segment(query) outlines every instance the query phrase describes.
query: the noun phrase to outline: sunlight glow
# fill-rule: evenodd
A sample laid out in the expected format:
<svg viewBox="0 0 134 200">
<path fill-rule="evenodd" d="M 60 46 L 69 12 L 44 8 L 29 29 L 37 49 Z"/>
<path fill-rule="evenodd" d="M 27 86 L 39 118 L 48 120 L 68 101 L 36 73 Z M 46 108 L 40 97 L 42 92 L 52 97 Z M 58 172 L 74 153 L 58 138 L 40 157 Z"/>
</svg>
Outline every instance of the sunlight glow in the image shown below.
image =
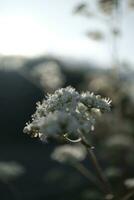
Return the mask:
<svg viewBox="0 0 134 200">
<path fill-rule="evenodd" d="M 91 59 L 92 61 L 92 58 L 96 59 L 96 52 L 98 56 L 97 55 L 98 60 L 103 61 L 104 57 L 104 52 L 106 52 L 106 47 L 101 43 L 97 43 L 91 40 L 90 40 L 84 36 L 83 37 L 69 38 L 66 37 L 57 30 L 50 30 L 47 26 L 47 24 L 41 24 L 35 19 L 28 16 L 7 16 L 1 18 L 0 21 L 1 32 L 0 35 L 0 54 L 3 55 L 11 55 L 32 56 L 36 56 L 44 54 L 48 54 L 50 53 L 55 55 L 72 56 L 79 58 L 80 57 L 86 58 L 87 57 Z"/>
<path fill-rule="evenodd" d="M 42 26 L 38 23 L 27 17 L 7 17 L 7 16 L 0 19 L 0 26 L 1 30 L 0 35 L 0 54 L 11 55 L 9 54 L 16 55 L 27 55 L 29 56 L 35 54 L 39 54 L 42 52 L 43 52 L 47 51 L 48 45 L 48 35 L 50 35 L 51 34 L 47 32 L 49 31 L 44 30 Z"/>
</svg>

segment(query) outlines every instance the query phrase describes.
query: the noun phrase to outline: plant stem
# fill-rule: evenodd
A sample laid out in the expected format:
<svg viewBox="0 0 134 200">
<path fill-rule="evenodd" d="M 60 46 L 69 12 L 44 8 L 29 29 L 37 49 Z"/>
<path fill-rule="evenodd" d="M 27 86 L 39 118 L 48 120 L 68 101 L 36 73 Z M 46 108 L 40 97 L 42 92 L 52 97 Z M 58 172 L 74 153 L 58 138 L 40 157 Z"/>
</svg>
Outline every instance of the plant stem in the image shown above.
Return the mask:
<svg viewBox="0 0 134 200">
<path fill-rule="evenodd" d="M 112 193 L 110 185 L 101 168 L 99 163 L 93 150 L 94 148 L 86 142 L 84 138 L 78 138 L 78 140 L 73 140 L 73 141 L 68 138 L 65 135 L 64 139 L 69 142 L 79 143 L 80 142 L 84 145 L 87 150 L 89 156 L 96 170 L 96 172 L 98 176 L 99 179 L 95 179 L 97 178 L 95 177 L 91 174 L 89 170 L 88 170 L 82 165 L 75 166 L 76 169 L 80 171 L 83 175 L 95 184 L 98 184 L 96 185 L 100 187 L 99 188 L 103 189 L 103 193 L 104 191 L 106 195 L 105 197 L 105 200 L 113 200 L 114 198 L 113 191 Z"/>
<path fill-rule="evenodd" d="M 73 166 L 85 177 L 102 191 L 104 192 L 104 189 L 101 183 L 88 169 L 81 163 L 77 163 L 77 164 Z"/>
<path fill-rule="evenodd" d="M 85 142 L 84 138 L 82 141 L 82 144 L 86 147 L 89 157 L 92 162 L 94 166 L 99 179 L 102 183 L 105 189 L 106 196 L 106 200 L 107 199 L 109 200 L 114 198 L 113 191 L 112 193 L 110 185 L 107 179 L 103 173 L 103 172 L 98 161 L 94 152 L 94 149 L 91 147 L 93 146 L 91 146 Z"/>
<path fill-rule="evenodd" d="M 133 195 L 134 197 L 134 190 L 132 191 L 131 191 L 122 198 L 122 200 L 127 200 L 131 198 Z"/>
</svg>

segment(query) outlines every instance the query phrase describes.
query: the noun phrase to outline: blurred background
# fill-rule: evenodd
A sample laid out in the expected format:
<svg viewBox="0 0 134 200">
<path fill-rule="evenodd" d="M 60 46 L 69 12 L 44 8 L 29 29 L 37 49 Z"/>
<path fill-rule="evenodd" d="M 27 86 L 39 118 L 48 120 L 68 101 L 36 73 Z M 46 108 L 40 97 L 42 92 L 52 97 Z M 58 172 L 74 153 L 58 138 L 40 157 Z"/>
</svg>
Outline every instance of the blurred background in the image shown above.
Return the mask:
<svg viewBox="0 0 134 200">
<path fill-rule="evenodd" d="M 36 139 L 31 138 L 27 135 L 23 133 L 23 128 L 35 110 L 36 102 L 42 100 L 47 93 L 53 93 L 56 89 L 70 85 L 81 91 L 92 91 L 96 94 L 108 97 L 112 99 L 112 111 L 99 119 L 96 125 L 96 129 L 91 137 L 91 141 L 96 148 L 96 153 L 99 159 L 103 169 L 110 181 L 114 191 L 122 196 L 134 188 L 134 114 L 134 44 L 133 40 L 134 30 L 134 0 L 96 0 L 92 1 L 68 0 L 37 0 L 39 1 L 25 0 L 21 1 L 15 0 L 0 0 L 0 60 L 0 123 L 1 127 L 0 132 L 0 199 L 4 200 L 9 199 L 37 200 L 41 199 L 75 200 L 103 200 L 98 190 L 71 167 L 57 163 L 51 160 L 50 156 L 57 143 L 54 142 L 45 144 Z M 90 164 L 86 159 L 85 164 L 91 169 Z"/>
</svg>

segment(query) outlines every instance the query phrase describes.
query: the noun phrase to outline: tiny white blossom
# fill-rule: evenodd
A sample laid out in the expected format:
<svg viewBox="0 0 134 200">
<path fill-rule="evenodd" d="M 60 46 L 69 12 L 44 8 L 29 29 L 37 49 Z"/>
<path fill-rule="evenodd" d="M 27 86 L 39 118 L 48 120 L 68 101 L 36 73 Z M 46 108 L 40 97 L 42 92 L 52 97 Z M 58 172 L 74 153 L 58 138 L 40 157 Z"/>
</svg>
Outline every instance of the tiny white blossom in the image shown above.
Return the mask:
<svg viewBox="0 0 134 200">
<path fill-rule="evenodd" d="M 94 95 L 93 93 L 87 92 L 86 93 L 82 93 L 81 96 L 81 102 L 90 109 L 91 108 L 101 109 L 100 110 L 101 112 L 106 111 L 110 111 L 110 107 L 111 101 L 110 99 L 103 98 L 102 99 L 100 95 Z"/>
</svg>

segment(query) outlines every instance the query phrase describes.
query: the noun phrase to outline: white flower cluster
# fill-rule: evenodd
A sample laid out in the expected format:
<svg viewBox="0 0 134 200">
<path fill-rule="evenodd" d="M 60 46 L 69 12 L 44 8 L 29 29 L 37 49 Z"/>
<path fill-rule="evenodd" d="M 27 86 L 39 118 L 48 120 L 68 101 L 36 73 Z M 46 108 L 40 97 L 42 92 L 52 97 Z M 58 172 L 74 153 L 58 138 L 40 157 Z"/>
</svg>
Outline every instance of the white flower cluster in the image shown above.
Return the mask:
<svg viewBox="0 0 134 200">
<path fill-rule="evenodd" d="M 76 144 L 78 145 L 70 145 L 66 144 L 68 145 L 63 145 L 56 148 L 55 149 L 51 155 L 51 158 L 59 162 L 64 163 L 73 163 L 81 161 L 85 159 L 86 155 L 86 153 L 87 153 L 85 148 L 83 147 L 85 146 L 80 145 Z"/>
<path fill-rule="evenodd" d="M 95 121 L 95 117 L 94 113 L 100 113 L 104 111 L 109 111 L 110 109 L 110 105 L 111 101 L 100 97 L 88 92 L 83 93 L 79 93 L 73 88 L 69 86 L 69 87 L 64 88 L 57 90 L 56 90 L 54 94 L 48 94 L 48 95 L 45 100 L 42 101 L 42 103 L 37 103 L 36 111 L 34 115 L 32 117 L 32 121 L 31 123 L 27 123 L 24 129 L 24 133 L 28 133 L 34 137 L 38 136 L 43 140 L 50 137 L 64 137 L 65 135 L 69 138 L 79 138 L 83 136 L 87 138 L 89 134 L 94 128 Z"/>
</svg>

